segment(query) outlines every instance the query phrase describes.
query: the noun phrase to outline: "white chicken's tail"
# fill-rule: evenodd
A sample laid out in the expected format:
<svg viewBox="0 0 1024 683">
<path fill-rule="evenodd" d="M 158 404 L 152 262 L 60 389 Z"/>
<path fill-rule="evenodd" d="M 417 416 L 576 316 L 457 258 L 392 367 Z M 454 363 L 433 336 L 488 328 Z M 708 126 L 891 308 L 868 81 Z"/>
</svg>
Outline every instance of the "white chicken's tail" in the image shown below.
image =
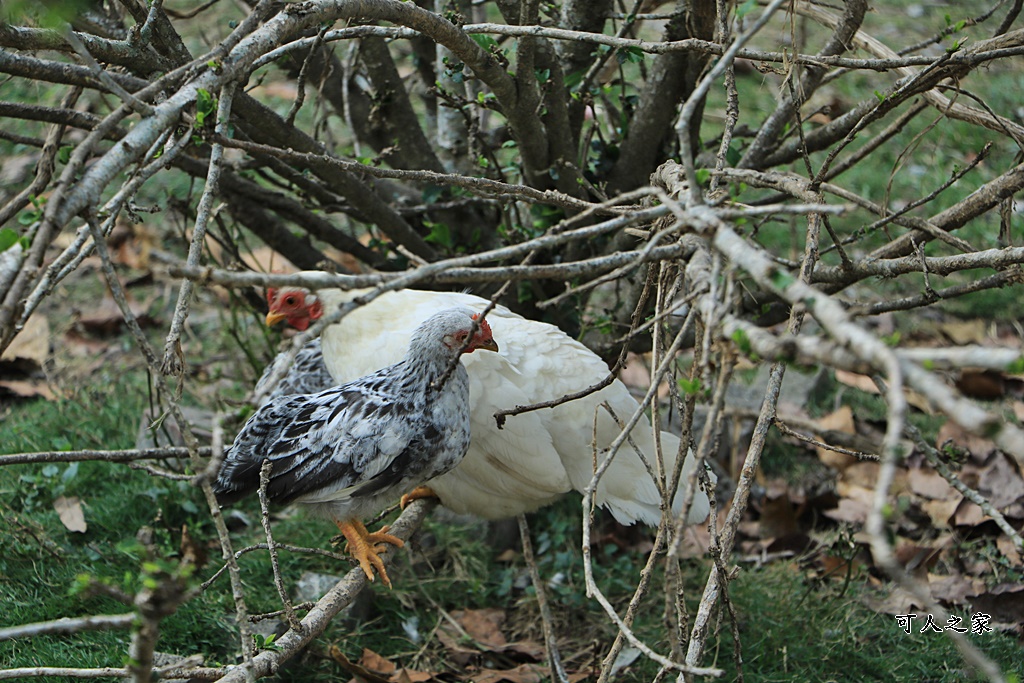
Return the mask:
<svg viewBox="0 0 1024 683">
<path fill-rule="evenodd" d="M 594 504 L 607 508 L 620 523 L 628 525 L 638 522 L 657 527 L 661 518 L 662 498 L 651 474 L 659 475 L 652 429 L 648 420 L 643 417 L 630 433 L 636 449 L 626 440 L 603 474 L 594 495 Z M 590 483 L 596 467 L 607 457 L 608 449 L 621 431 L 618 424 L 601 404 L 608 403 L 616 412 L 616 417 L 621 420 L 628 420 L 639 405 L 622 383 L 616 382 L 589 398 L 590 407 L 597 410 L 597 458 L 562 458 L 574 489 L 583 492 Z M 680 447 L 680 437 L 662 430 L 661 439 L 664 478 L 668 482 L 674 472 Z M 684 494 L 696 462 L 692 452 L 687 452 L 676 493 L 671 497 L 674 517 L 681 514 Z M 707 518 L 710 508 L 707 494 L 698 486 L 694 493 L 686 524 L 698 523 Z M 594 444 L 593 415 L 590 420 L 576 419 L 573 424 L 590 425 L 589 433 L 576 435 L 578 442 Z M 567 430 L 556 432 L 556 437 L 569 438 Z M 650 466 L 650 472 L 638 454 L 637 448 Z M 566 445 L 556 444 L 560 452 L 566 452 Z"/>
<path fill-rule="evenodd" d="M 620 450 L 599 483 L 595 498 L 597 504 L 607 508 L 619 523 L 628 525 L 638 521 L 651 526 L 657 526 L 660 522 L 662 501 L 658 489 L 640 458 L 627 442 Z M 674 473 L 680 446 L 680 437 L 662 430 L 661 439 L 665 482 L 669 482 Z M 676 492 L 672 499 L 672 515 L 677 518 L 682 512 L 685 492 L 696 463 L 693 453 L 688 449 Z M 641 423 L 633 432 L 634 442 L 641 448 L 652 470 L 657 474 L 656 452 L 649 426 Z M 693 495 L 686 523 L 695 524 L 705 521 L 710 511 L 708 495 L 698 485 Z M 641 432 L 646 432 L 647 438 L 637 438 Z"/>
</svg>

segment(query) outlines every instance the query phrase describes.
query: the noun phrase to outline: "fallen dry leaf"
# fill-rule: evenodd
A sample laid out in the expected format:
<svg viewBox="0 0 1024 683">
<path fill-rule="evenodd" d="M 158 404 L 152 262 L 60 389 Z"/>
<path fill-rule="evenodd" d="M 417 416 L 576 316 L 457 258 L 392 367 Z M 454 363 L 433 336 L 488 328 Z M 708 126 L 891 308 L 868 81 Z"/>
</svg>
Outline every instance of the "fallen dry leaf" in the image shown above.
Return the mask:
<svg viewBox="0 0 1024 683">
<path fill-rule="evenodd" d="M 825 510 L 823 514 L 833 520 L 855 524 L 863 524 L 866 520 L 870 509 L 870 505 L 850 498 L 841 498 L 838 507 L 834 509 Z"/>
<path fill-rule="evenodd" d="M 149 259 L 153 246 L 158 241 L 153 233 L 143 224 L 134 224 L 122 218 L 118 220 L 107 240 L 114 262 L 126 265 L 130 268 L 144 271 L 149 269 Z"/>
<path fill-rule="evenodd" d="M 97 339 L 71 326 L 64 334 L 62 348 L 69 355 L 76 358 L 85 358 L 96 361 L 96 368 L 102 367 L 105 354 L 109 352 L 116 346 L 116 342 L 107 339 L 103 340 Z"/>
<path fill-rule="evenodd" d="M 60 496 L 54 500 L 53 505 L 59 516 L 61 521 L 68 530 L 73 532 L 82 533 L 86 532 L 87 526 L 80 500 L 76 497 L 68 497 Z"/>
<path fill-rule="evenodd" d="M 954 523 L 959 526 L 975 527 L 991 519 L 983 512 L 979 506 L 965 499 L 963 499 L 957 509 L 954 516 Z"/>
<path fill-rule="evenodd" d="M 395 664 L 377 653 L 368 648 L 364 648 L 359 664 L 367 668 L 381 674 L 389 675 L 395 672 L 396 668 Z"/>
<path fill-rule="evenodd" d="M 968 601 L 968 596 L 975 594 L 983 590 L 985 585 L 983 580 L 959 574 L 949 575 L 928 574 L 928 583 L 930 592 L 935 599 L 950 605 L 965 605 Z"/>
<path fill-rule="evenodd" d="M 800 529 L 797 521 L 798 511 L 791 501 L 787 491 L 781 491 L 775 496 L 766 496 L 762 505 L 760 523 L 760 536 L 765 537 L 778 537 L 793 534 Z"/>
<path fill-rule="evenodd" d="M 843 370 L 836 370 L 835 375 L 837 381 L 843 384 L 871 394 L 878 394 L 879 391 L 874 381 L 868 376 Z"/>
<path fill-rule="evenodd" d="M 957 491 L 957 496 L 947 500 L 930 500 L 922 503 L 921 508 L 938 528 L 946 528 L 950 526 L 950 520 L 955 513 L 964 497 Z"/>
<path fill-rule="evenodd" d="M 900 538 L 895 545 L 894 554 L 897 561 L 910 573 L 924 575 L 926 569 L 933 567 L 937 560 L 942 548 L 929 545 L 922 545 L 908 539 Z"/>
<path fill-rule="evenodd" d="M 938 326 L 941 332 L 957 345 L 980 344 L 986 339 L 989 323 L 981 319 L 973 320 L 951 320 L 943 322 Z"/>
<path fill-rule="evenodd" d="M 997 548 L 1012 566 L 1019 567 L 1022 565 L 1022 560 L 1021 549 L 1007 536 L 1000 536 L 996 541 Z"/>
<path fill-rule="evenodd" d="M 24 398 L 42 397 L 48 400 L 54 400 L 56 396 L 51 389 L 46 381 L 41 379 L 30 379 L 28 380 L 0 380 L 0 395 L 6 392 L 14 396 Z"/>
<path fill-rule="evenodd" d="M 1024 518 L 1024 502 L 1020 502 L 1007 506 L 1002 512 L 1006 518 L 1019 520 Z"/>
<path fill-rule="evenodd" d="M 509 643 L 501 628 L 508 616 L 503 609 L 489 608 L 486 609 L 453 611 L 451 615 L 466 634 L 472 638 L 474 647 L 470 647 L 463 638 L 461 633 L 452 624 L 443 623 L 437 631 L 437 637 L 449 652 L 451 659 L 462 666 L 466 666 L 473 662 L 477 661 L 481 652 L 503 653 L 540 662 L 544 657 L 544 649 L 542 645 L 531 641 L 522 641 Z"/>
<path fill-rule="evenodd" d="M 706 558 L 711 544 L 711 535 L 706 523 L 688 526 L 684 531 L 682 542 L 680 548 L 680 556 L 686 558 Z M 724 527 L 725 520 L 728 516 L 724 510 L 717 515 L 719 533 Z"/>
<path fill-rule="evenodd" d="M 620 372 L 619 379 L 628 386 L 639 389 L 645 390 L 650 387 L 651 377 L 649 368 L 652 366 L 653 360 L 652 354 L 648 352 L 643 354 L 628 353 L 626 364 Z M 663 400 L 669 395 L 670 387 L 667 382 L 663 382 L 658 386 L 657 396 Z"/>
<path fill-rule="evenodd" d="M 651 378 L 650 372 L 646 364 L 639 355 L 632 353 L 628 353 L 625 365 L 619 373 L 619 379 L 628 386 L 644 389 L 650 386 Z"/>
<path fill-rule="evenodd" d="M 1001 510 L 1010 505 L 1024 498 L 1024 480 L 1004 454 L 999 453 L 992 460 L 981 472 L 978 486 L 979 490 L 997 510 Z"/>
<path fill-rule="evenodd" d="M 823 430 L 834 431 L 851 435 L 856 433 L 852 408 L 844 405 L 834 412 L 819 419 L 816 424 Z M 820 462 L 841 471 L 858 462 L 856 457 L 820 447 L 816 448 Z"/>
<path fill-rule="evenodd" d="M 501 648 L 507 644 L 507 639 L 500 630 L 505 621 L 507 616 L 504 610 L 495 608 L 476 610 L 455 611 L 452 615 L 472 638 L 482 645 L 492 648 Z"/>
<path fill-rule="evenodd" d="M 871 506 L 874 496 L 874 491 L 872 487 L 849 482 L 845 480 L 839 480 L 836 484 L 836 490 L 838 495 L 844 499 L 853 499 Z"/>
<path fill-rule="evenodd" d="M 864 592 L 860 597 L 860 601 L 876 612 L 893 615 L 910 613 L 914 607 L 920 607 L 913 596 L 897 587 L 887 586 L 880 593 Z"/>
<path fill-rule="evenodd" d="M 545 658 L 545 647 L 536 641 L 523 640 L 510 643 L 501 648 L 501 652 L 509 655 L 513 655 L 519 660 L 543 661 Z"/>
<path fill-rule="evenodd" d="M 8 347 L 0 356 L 0 362 L 17 364 L 22 371 L 29 372 L 42 368 L 49 354 L 49 346 L 50 328 L 47 317 L 37 312 L 27 320 L 22 330 L 14 338 Z M 27 364 L 28 368 L 20 367 Z"/>
<path fill-rule="evenodd" d="M 877 479 L 879 468 L 879 464 L 874 462 L 866 461 L 853 464 L 844 470 L 840 478 L 838 483 L 859 486 L 865 488 L 873 488 Z M 840 491 L 840 495 L 844 495 Z"/>
<path fill-rule="evenodd" d="M 444 623 L 436 630 L 436 635 L 441 644 L 447 651 L 448 657 L 452 662 L 461 667 L 466 667 L 479 657 L 480 652 L 474 648 L 468 647 L 460 642 L 462 636 L 457 631 L 448 624 Z"/>
<path fill-rule="evenodd" d="M 818 556 L 815 561 L 824 576 L 835 576 L 841 571 L 845 573 L 850 564 L 847 558 L 833 555 L 827 553 Z"/>
<path fill-rule="evenodd" d="M 921 496 L 934 500 L 947 500 L 960 495 L 943 477 L 933 470 L 922 467 L 909 469 L 907 477 L 911 491 Z"/>
<path fill-rule="evenodd" d="M 539 683 L 546 679 L 548 671 L 546 666 L 537 664 L 525 663 L 512 669 L 504 670 L 484 669 L 471 675 L 473 683 Z"/>
<path fill-rule="evenodd" d="M 331 645 L 328 649 L 328 653 L 329 657 L 350 673 L 368 683 L 391 683 L 391 676 L 386 674 L 382 675 L 368 668 L 350 660 L 339 647 L 335 645 Z"/>
</svg>

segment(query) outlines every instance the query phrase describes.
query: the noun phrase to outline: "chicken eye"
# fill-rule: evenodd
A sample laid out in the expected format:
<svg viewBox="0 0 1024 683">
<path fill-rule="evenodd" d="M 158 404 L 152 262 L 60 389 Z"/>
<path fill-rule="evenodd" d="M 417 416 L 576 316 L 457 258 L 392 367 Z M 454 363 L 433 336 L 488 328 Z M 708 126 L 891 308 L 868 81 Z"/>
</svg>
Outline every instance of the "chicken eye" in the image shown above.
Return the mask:
<svg viewBox="0 0 1024 683">
<path fill-rule="evenodd" d="M 284 299 L 284 303 L 287 305 L 291 306 L 295 305 L 296 301 L 295 297 L 293 296 L 289 296 Z"/>
</svg>

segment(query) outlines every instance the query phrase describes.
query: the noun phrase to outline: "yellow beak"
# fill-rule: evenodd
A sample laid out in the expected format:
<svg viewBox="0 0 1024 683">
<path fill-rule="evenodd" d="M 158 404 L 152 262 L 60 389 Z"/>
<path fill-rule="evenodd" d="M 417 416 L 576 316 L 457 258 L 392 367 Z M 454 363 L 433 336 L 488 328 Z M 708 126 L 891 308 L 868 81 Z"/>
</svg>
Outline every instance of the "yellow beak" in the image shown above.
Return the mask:
<svg viewBox="0 0 1024 683">
<path fill-rule="evenodd" d="M 491 340 L 483 341 L 476 344 L 474 346 L 475 349 L 479 349 L 497 352 L 500 350 L 496 342 L 492 338 Z"/>
<path fill-rule="evenodd" d="M 273 312 L 269 312 L 265 318 L 265 322 L 266 326 L 271 327 L 285 320 L 288 317 L 284 314 Z"/>
</svg>

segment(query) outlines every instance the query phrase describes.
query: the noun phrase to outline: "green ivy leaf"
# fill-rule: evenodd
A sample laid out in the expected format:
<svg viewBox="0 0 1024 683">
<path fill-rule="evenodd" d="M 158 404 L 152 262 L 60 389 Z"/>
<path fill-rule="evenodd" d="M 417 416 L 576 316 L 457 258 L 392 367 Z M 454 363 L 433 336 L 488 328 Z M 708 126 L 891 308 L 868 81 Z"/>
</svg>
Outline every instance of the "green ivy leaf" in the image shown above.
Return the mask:
<svg viewBox="0 0 1024 683">
<path fill-rule="evenodd" d="M 901 334 L 899 330 L 892 332 L 892 334 L 881 337 L 882 341 L 887 345 L 891 347 L 896 347 L 899 343 L 901 338 Z"/>
<path fill-rule="evenodd" d="M 438 244 L 446 248 L 451 249 L 453 245 L 451 230 L 447 224 L 428 221 L 423 222 L 430 229 L 430 233 L 424 239 L 428 242 Z"/>
<path fill-rule="evenodd" d="M 19 242 L 20 237 L 18 233 L 11 228 L 2 228 L 0 231 L 0 252 L 3 252 L 9 249 Z"/>
<path fill-rule="evenodd" d="M 742 156 L 739 150 L 735 148 L 731 143 L 726 152 L 726 160 L 729 165 L 735 167 L 740 161 Z"/>
<path fill-rule="evenodd" d="M 616 59 L 620 65 L 627 63 L 640 63 L 644 61 L 645 54 L 640 48 L 633 46 L 621 48 L 616 52 Z"/>
<path fill-rule="evenodd" d="M 473 34 L 469 36 L 483 49 L 490 52 L 491 47 L 498 45 L 497 41 L 491 36 L 484 34 Z"/>
<path fill-rule="evenodd" d="M 752 345 L 748 335 L 743 329 L 736 329 L 731 336 L 731 337 L 734 342 L 742 353 L 747 356 L 750 356 L 752 351 Z"/>
<path fill-rule="evenodd" d="M 686 378 L 679 378 L 677 382 L 681 391 L 687 395 L 695 395 L 700 393 L 701 389 L 701 383 L 699 377 L 692 380 Z"/>
<path fill-rule="evenodd" d="M 1024 374 L 1024 356 L 1017 359 L 1009 364 L 1006 369 L 1006 372 L 1010 374 Z"/>
<path fill-rule="evenodd" d="M 217 101 L 208 90 L 201 88 L 197 90 L 196 108 L 197 106 L 196 119 L 197 124 L 201 127 L 204 125 L 206 120 L 215 114 L 217 107 Z"/>
</svg>

